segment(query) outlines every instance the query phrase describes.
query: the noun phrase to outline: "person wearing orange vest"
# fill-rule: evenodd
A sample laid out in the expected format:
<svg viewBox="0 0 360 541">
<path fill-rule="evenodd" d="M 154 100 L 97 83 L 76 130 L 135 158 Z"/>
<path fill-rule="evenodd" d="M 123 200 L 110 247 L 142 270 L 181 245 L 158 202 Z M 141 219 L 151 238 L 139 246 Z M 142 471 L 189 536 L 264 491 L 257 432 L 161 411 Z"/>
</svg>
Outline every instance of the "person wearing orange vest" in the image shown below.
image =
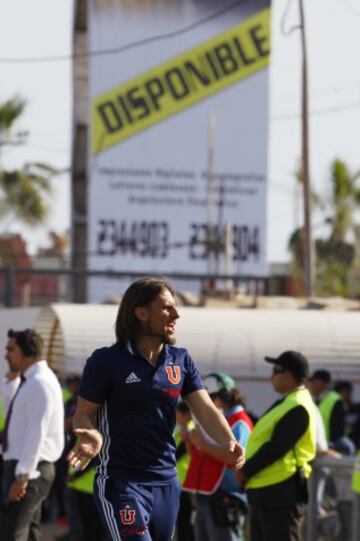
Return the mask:
<svg viewBox="0 0 360 541">
<path fill-rule="evenodd" d="M 191 457 L 189 466 L 182 490 L 186 490 L 196 494 L 196 511 L 194 528 L 195 532 L 195 541 L 238 541 L 242 539 L 242 529 L 247 508 L 245 492 L 240 487 L 231 468 L 227 464 L 224 456 L 219 446 L 205 434 L 201 427 L 196 427 L 189 435 L 191 446 Z M 236 389 L 234 380 L 225 374 L 221 373 L 213 373 L 204 378 L 204 382 L 216 406 L 222 410 L 238 442 L 245 448 L 253 426 L 250 418 L 244 409 L 243 402 L 240 392 Z"/>
</svg>

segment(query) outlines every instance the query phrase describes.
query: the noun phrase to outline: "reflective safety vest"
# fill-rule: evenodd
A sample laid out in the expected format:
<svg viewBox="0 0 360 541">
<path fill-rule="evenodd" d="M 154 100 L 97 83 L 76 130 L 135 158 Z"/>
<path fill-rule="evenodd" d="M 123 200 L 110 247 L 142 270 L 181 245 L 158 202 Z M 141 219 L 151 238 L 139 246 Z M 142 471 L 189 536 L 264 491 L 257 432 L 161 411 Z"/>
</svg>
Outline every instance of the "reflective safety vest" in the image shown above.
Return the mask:
<svg viewBox="0 0 360 541">
<path fill-rule="evenodd" d="M 183 484 L 189 465 L 190 461 L 190 457 L 189 453 L 185 452 L 176 462 L 176 469 L 180 484 L 181 485 Z M 175 430 L 174 436 L 176 447 L 178 447 L 183 440 L 181 436 L 180 432 L 177 427 Z M 188 430 L 192 430 L 195 426 L 194 422 L 191 419 L 187 424 Z"/>
<path fill-rule="evenodd" d="M 326 437 L 328 442 L 330 441 L 330 425 L 331 415 L 334 407 L 337 402 L 341 401 L 341 395 L 335 391 L 328 391 L 321 399 L 318 407 L 319 407 L 320 412 L 323 419 L 325 430 Z"/>
<path fill-rule="evenodd" d="M 93 488 L 95 473 L 95 468 L 91 468 L 82 474 L 78 475 L 74 475 L 74 470 L 70 469 L 69 472 L 69 478 L 67 484 L 69 488 L 82 492 L 90 494 L 93 494 Z M 74 476 L 71 478 L 73 474 Z"/>
<path fill-rule="evenodd" d="M 218 460 L 193 446 L 191 453 L 191 458 L 189 467 L 183 485 L 183 490 L 191 492 L 195 492 L 208 495 L 212 494 L 217 490 L 222 480 L 227 467 L 225 463 Z M 245 411 L 241 410 L 226 418 L 231 428 L 238 422 L 243 421 L 251 430 L 253 426 L 251 419 Z"/>
<path fill-rule="evenodd" d="M 5 419 L 3 405 L 1 398 L 0 401 L 0 431 L 4 428 L 5 424 Z"/>
<path fill-rule="evenodd" d="M 71 398 L 72 400 L 73 395 L 66 387 L 63 387 L 61 388 L 63 400 L 63 401 L 65 405 Z"/>
<path fill-rule="evenodd" d="M 352 475 L 352 488 L 354 492 L 360 494 L 360 452 L 358 452 L 356 458 Z"/>
<path fill-rule="evenodd" d="M 316 451 L 316 420 L 313 401 L 309 391 L 305 388 L 301 388 L 289 393 L 279 404 L 268 411 L 258 420 L 250 436 L 246 452 L 246 458 L 249 459 L 265 444 L 270 441 L 274 430 L 279 421 L 291 410 L 300 405 L 304 407 L 308 413 L 309 417 L 309 423 L 305 432 L 296 443 L 293 449 L 289 450 L 286 454 L 265 468 L 261 470 L 249 479 L 246 488 L 261 488 L 282 482 L 291 477 L 296 473 L 297 469 L 302 468 L 306 477 L 310 477 L 311 469 L 309 462 L 315 457 Z"/>
</svg>

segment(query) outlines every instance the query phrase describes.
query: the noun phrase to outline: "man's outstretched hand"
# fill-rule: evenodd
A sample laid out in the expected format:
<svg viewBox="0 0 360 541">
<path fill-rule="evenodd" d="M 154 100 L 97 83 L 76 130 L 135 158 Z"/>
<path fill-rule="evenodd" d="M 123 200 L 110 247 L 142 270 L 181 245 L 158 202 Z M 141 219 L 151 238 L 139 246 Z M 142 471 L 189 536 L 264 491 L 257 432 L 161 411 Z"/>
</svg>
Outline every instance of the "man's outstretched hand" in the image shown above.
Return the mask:
<svg viewBox="0 0 360 541">
<path fill-rule="evenodd" d="M 72 468 L 79 468 L 84 469 L 96 455 L 100 452 L 102 446 L 103 440 L 102 436 L 98 430 L 94 429 L 74 429 L 74 433 L 78 438 L 77 442 L 67 456 L 67 461 Z"/>
<path fill-rule="evenodd" d="M 231 440 L 229 444 L 229 452 L 230 450 L 232 461 L 231 459 L 232 464 L 232 468 L 235 470 L 239 470 L 240 469 L 244 466 L 245 462 L 245 451 L 243 447 L 235 440 Z"/>
</svg>

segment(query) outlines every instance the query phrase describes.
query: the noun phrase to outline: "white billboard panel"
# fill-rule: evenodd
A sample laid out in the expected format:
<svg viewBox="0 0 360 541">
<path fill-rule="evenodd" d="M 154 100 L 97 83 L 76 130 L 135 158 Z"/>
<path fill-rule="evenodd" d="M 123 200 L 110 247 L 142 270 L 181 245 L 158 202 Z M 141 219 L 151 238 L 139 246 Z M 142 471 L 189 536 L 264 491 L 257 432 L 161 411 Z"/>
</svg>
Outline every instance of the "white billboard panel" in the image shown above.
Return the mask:
<svg viewBox="0 0 360 541">
<path fill-rule="evenodd" d="M 266 244 L 267 129 L 268 123 L 268 67 L 270 51 L 270 3 L 264 0 L 220 3 L 213 0 L 132 1 L 118 0 L 90 0 L 89 29 L 91 115 L 89 171 L 88 248 L 88 269 L 95 270 L 133 271 L 144 273 L 213 273 L 260 277 L 267 275 Z M 100 301 L 119 292 L 119 283 L 96 279 L 89 280 L 89 300 Z"/>
</svg>

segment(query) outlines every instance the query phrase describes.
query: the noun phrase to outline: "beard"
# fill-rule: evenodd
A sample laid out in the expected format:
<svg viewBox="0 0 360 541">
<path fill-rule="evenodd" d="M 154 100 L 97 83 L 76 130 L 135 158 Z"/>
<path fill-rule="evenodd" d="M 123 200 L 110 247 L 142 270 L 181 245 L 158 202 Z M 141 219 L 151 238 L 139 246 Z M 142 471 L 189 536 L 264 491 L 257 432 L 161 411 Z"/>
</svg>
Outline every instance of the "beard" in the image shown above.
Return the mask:
<svg viewBox="0 0 360 541">
<path fill-rule="evenodd" d="M 153 329 L 151 323 L 148 323 L 148 324 L 144 330 L 144 333 L 152 337 L 157 338 L 159 339 L 161 343 L 168 345 L 173 345 L 176 343 L 176 339 L 175 334 L 171 334 L 164 332 L 160 332 Z"/>
<path fill-rule="evenodd" d="M 148 334 L 149 336 L 156 337 L 160 339 L 161 343 L 168 345 L 174 345 L 176 342 L 176 338 L 174 335 L 170 335 L 166 333 L 150 332 Z"/>
<path fill-rule="evenodd" d="M 175 345 L 176 341 L 176 337 L 174 335 L 172 336 L 167 336 L 166 338 L 166 342 L 165 339 L 163 343 L 169 345 Z"/>
</svg>

